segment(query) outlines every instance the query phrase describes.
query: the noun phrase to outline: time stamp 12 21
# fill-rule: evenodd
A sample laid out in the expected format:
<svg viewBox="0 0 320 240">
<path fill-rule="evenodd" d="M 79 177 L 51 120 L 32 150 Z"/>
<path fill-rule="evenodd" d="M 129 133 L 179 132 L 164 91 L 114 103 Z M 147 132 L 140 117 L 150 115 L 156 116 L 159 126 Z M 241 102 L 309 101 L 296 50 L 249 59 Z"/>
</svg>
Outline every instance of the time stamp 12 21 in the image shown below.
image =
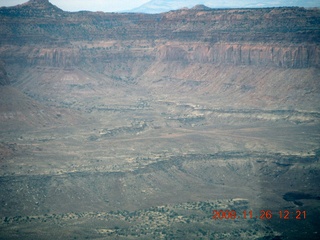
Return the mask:
<svg viewBox="0 0 320 240">
<path fill-rule="evenodd" d="M 254 219 L 269 220 L 275 217 L 286 220 L 294 219 L 297 220 L 303 220 L 307 218 L 307 212 L 304 210 L 297 210 L 293 211 L 285 210 L 281 210 L 277 212 L 273 212 L 270 210 L 260 210 L 260 211 L 259 215 L 255 215 L 252 210 L 247 211 L 247 210 L 242 211 L 244 212 L 238 213 L 234 210 L 213 210 L 212 213 L 212 219 L 219 220 L 228 219 L 226 220 L 245 219 Z"/>
</svg>

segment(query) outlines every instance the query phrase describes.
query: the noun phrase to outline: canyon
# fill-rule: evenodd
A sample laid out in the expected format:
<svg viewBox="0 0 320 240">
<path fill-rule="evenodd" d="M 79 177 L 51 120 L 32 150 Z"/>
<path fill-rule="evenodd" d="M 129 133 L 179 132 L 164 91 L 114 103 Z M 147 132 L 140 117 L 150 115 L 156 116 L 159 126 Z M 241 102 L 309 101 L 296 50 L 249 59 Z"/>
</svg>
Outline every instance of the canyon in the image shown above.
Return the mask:
<svg viewBox="0 0 320 240">
<path fill-rule="evenodd" d="M 226 239 L 319 239 L 319 203 L 320 83 L 320 9 L 289 8 L 233 9 L 214 9 L 198 7 L 157 14 L 88 12 L 66 12 L 46 1 L 32 0 L 22 5 L 0 8 L 0 231 L 0 239 Z M 240 218 L 216 220 L 212 219 L 213 210 L 235 210 Z M 273 212 L 272 219 L 261 218 L 261 210 Z M 289 210 L 291 218 L 287 220 L 280 217 L 279 211 Z M 296 211 L 307 211 L 305 219 L 297 220 Z M 253 218 L 244 219 L 242 211 L 254 211 Z"/>
</svg>

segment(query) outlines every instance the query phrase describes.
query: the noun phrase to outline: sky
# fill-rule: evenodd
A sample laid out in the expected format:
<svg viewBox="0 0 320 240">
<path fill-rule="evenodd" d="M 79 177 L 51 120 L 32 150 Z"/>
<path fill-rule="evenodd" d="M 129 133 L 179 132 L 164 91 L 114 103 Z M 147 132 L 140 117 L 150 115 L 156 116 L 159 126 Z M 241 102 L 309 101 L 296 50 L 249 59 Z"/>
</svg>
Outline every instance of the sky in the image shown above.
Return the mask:
<svg viewBox="0 0 320 240">
<path fill-rule="evenodd" d="M 145 3 L 149 2 L 151 0 L 48 0 L 53 4 L 65 11 L 78 11 L 83 10 L 94 11 L 115 12 L 129 10 L 140 6 Z M 0 0 L 0 6 L 12 6 L 23 3 L 27 2 L 29 0 Z"/>
<path fill-rule="evenodd" d="M 65 11 L 77 11 L 84 10 L 93 11 L 114 12 L 118 12 L 131 10 L 151 1 L 149 0 L 48 0 L 53 4 Z M 0 0 L 0 6 L 12 6 L 23 3 L 27 2 L 29 0 Z M 315 2 L 318 7 L 320 0 L 311 0 L 308 2 Z M 270 0 L 267 2 L 273 2 L 277 3 L 277 0 L 271 1 Z M 286 0 L 289 2 L 296 2 L 294 1 Z M 226 0 L 222 2 L 227 2 Z M 234 2 L 233 0 L 229 2 Z M 260 1 L 264 2 L 263 0 Z M 290 4 L 287 5 L 290 6 Z M 159 1 L 162 2 L 164 1 Z"/>
</svg>

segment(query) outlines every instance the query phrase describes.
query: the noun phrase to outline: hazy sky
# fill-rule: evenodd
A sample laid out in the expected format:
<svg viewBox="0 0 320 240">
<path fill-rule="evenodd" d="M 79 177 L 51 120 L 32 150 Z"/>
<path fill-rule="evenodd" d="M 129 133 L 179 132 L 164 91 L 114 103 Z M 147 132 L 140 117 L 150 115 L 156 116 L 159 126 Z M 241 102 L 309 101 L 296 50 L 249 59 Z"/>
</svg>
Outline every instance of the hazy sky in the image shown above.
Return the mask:
<svg viewBox="0 0 320 240">
<path fill-rule="evenodd" d="M 77 11 L 84 10 L 95 11 L 114 12 L 130 10 L 138 7 L 145 3 L 149 2 L 151 0 L 48 0 L 53 4 L 62 9 L 66 11 Z M 29 0 L 0 0 L 0 6 L 12 6 L 23 3 L 27 2 Z M 319 5 L 320 0 L 310 0 L 307 2 L 314 2 L 316 6 L 320 6 Z M 292 0 L 288 0 L 288 6 L 291 6 L 290 2 L 297 2 L 297 0 L 293 1 Z M 272 2 L 277 3 L 277 0 L 272 1 L 268 0 L 267 2 Z M 265 1 L 261 0 L 262 4 Z M 303 3 L 303 0 L 298 2 Z M 236 2 L 232 1 L 228 0 L 231 2 Z M 180 2 L 182 1 L 177 1 Z"/>
<path fill-rule="evenodd" d="M 151 0 L 48 0 L 53 4 L 62 9 L 66 11 L 77 11 L 82 10 L 97 11 L 112 12 L 128 10 L 138 7 L 145 3 Z M 29 0 L 0 0 L 0 6 L 12 6 L 23 3 L 27 2 Z"/>
</svg>

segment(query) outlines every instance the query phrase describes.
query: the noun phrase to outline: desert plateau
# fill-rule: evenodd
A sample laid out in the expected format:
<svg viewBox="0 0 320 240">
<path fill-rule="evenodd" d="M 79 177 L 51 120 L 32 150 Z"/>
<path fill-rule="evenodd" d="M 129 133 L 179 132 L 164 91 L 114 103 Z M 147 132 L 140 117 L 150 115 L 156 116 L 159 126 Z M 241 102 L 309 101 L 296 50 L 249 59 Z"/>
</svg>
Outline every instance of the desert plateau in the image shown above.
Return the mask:
<svg viewBox="0 0 320 240">
<path fill-rule="evenodd" d="M 130 13 L 72 12 L 63 11 L 46 0 L 31 0 L 25 4 L 0 8 L 0 239 L 251 239 L 320 239 L 320 12 L 319 8 L 284 7 L 274 8 L 212 9 L 201 5 L 157 14 Z"/>
</svg>

